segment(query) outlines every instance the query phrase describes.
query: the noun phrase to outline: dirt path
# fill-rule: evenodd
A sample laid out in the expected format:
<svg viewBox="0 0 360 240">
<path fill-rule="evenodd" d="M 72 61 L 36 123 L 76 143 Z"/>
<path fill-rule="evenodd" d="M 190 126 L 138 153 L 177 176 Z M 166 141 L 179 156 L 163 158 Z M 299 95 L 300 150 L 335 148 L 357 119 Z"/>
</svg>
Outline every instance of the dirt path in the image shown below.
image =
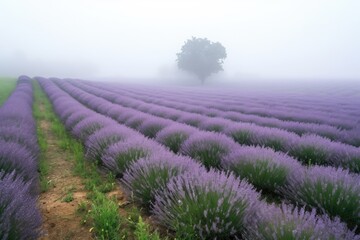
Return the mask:
<svg viewBox="0 0 360 240">
<path fill-rule="evenodd" d="M 42 240 L 67 239 L 74 239 L 78 240 L 83 239 L 92 239 L 92 235 L 87 227 L 81 225 L 81 216 L 76 213 L 77 207 L 79 202 L 86 200 L 86 194 L 81 178 L 73 175 L 72 170 L 74 165 L 72 160 L 69 159 L 69 154 L 61 150 L 54 135 L 52 134 L 48 120 L 41 120 L 40 126 L 47 139 L 48 146 L 45 158 L 49 165 L 49 172 L 48 179 L 54 187 L 51 187 L 45 192 L 40 195 L 39 202 L 43 218 L 43 237 L 39 238 Z M 63 199 L 69 191 L 70 188 L 73 193 L 73 201 L 67 203 L 63 201 Z M 41 112 L 45 111 L 44 105 L 41 103 L 40 108 Z"/>
</svg>

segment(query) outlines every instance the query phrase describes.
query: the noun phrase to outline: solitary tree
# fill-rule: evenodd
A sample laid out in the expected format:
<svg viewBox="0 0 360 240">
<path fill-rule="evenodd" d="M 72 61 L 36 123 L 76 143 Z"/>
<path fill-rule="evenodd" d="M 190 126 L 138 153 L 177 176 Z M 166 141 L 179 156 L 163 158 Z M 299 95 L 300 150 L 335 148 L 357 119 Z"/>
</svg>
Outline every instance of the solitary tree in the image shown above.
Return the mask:
<svg viewBox="0 0 360 240">
<path fill-rule="evenodd" d="M 192 37 L 192 39 L 187 40 L 181 49 L 181 53 L 177 53 L 177 63 L 179 68 L 186 71 L 190 72 L 194 74 L 200 79 L 202 84 L 203 84 L 206 78 L 212 74 L 223 70 L 222 64 L 227 55 L 226 50 L 219 42 L 211 42 L 205 38 L 198 38 Z"/>
</svg>

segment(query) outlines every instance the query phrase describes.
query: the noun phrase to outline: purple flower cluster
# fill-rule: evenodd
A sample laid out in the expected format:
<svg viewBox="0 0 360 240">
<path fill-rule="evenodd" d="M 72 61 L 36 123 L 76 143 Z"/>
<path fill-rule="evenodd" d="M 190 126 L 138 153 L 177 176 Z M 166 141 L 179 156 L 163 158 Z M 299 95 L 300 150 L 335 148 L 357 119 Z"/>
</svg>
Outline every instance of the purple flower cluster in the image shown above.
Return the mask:
<svg viewBox="0 0 360 240">
<path fill-rule="evenodd" d="M 99 130 L 105 126 L 113 123 L 113 121 L 109 119 L 102 116 L 98 116 L 94 115 L 96 116 L 90 116 L 82 120 L 73 127 L 72 132 L 75 137 L 80 139 L 84 141 L 92 134 Z"/>
<path fill-rule="evenodd" d="M 162 144 L 167 147 L 172 151 L 175 153 L 178 153 L 184 141 L 187 140 L 192 133 L 197 132 L 197 129 L 191 127 L 186 125 L 178 124 L 177 125 L 173 124 L 167 127 L 166 127 L 159 132 L 156 136 L 156 141 Z"/>
<path fill-rule="evenodd" d="M 259 194 L 255 192 L 252 186 L 243 181 L 240 181 L 232 175 L 216 172 L 212 170 L 208 172 L 203 171 L 192 173 L 186 173 L 172 179 L 167 185 L 166 189 L 155 196 L 156 201 L 153 207 L 153 212 L 160 223 L 175 231 L 187 239 L 224 239 L 239 238 L 244 233 L 245 227 L 252 219 L 257 217 L 257 209 L 260 204 L 259 198 Z"/>
<path fill-rule="evenodd" d="M 288 179 L 296 178 L 300 175 L 303 168 L 299 162 L 283 153 L 275 152 L 270 149 L 264 148 L 242 147 L 223 157 L 221 164 L 224 169 L 234 172 L 236 175 L 246 179 L 258 188 L 270 192 L 278 192 L 278 189 L 288 185 Z"/>
<path fill-rule="evenodd" d="M 118 124 L 111 124 L 97 131 L 88 137 L 85 143 L 86 151 L 86 159 L 97 162 L 101 162 L 103 155 L 108 148 L 110 146 L 118 142 L 123 141 L 131 136 L 133 132 L 127 128 L 122 126 Z"/>
<path fill-rule="evenodd" d="M 30 183 L 17 176 L 15 171 L 11 173 L 0 171 L 0 239 L 24 239 L 35 240 L 40 236 L 41 216 L 37 208 L 37 197 L 33 195 L 29 194 L 30 188 Z"/>
<path fill-rule="evenodd" d="M 290 239 L 299 240 L 307 239 L 312 240 L 326 240 L 330 239 L 355 240 L 359 240 L 360 236 L 351 231 L 349 231 L 344 223 L 340 222 L 338 218 L 331 220 L 327 215 L 317 216 L 314 208 L 311 212 L 307 212 L 304 208 L 299 208 L 288 205 L 282 204 L 281 207 L 276 207 L 272 205 L 264 207 L 261 216 L 256 223 L 249 227 L 245 239 L 254 240 L 261 240 L 265 239 L 274 240 L 286 240 Z"/>
<path fill-rule="evenodd" d="M 216 133 L 204 132 L 199 132 L 193 134 L 182 144 L 180 152 L 185 155 L 189 156 L 199 161 L 207 168 L 213 167 L 216 168 L 220 168 L 221 164 L 221 160 L 225 155 L 229 154 L 232 150 L 236 148 L 236 143 L 226 136 L 221 134 Z"/>
<path fill-rule="evenodd" d="M 129 195 L 134 197 L 137 201 L 149 209 L 150 205 L 154 203 L 154 197 L 157 192 L 162 192 L 171 178 L 187 172 L 195 173 L 196 172 L 205 171 L 200 164 L 189 158 L 172 154 L 166 151 L 158 152 L 150 157 L 141 159 L 131 165 L 125 173 L 122 180 L 126 187 Z"/>
<path fill-rule="evenodd" d="M 32 111 L 33 95 L 31 80 L 25 76 L 21 76 L 18 80 L 16 88 L 0 109 L 0 239 L 36 239 L 40 236 L 41 217 L 37 207 L 38 181 L 38 167 L 37 158 L 39 154 L 39 148 L 36 135 L 36 126 Z"/>
<path fill-rule="evenodd" d="M 157 133 L 163 129 L 164 128 L 168 126 L 173 122 L 171 121 L 166 119 L 155 117 L 151 117 L 153 118 L 148 118 L 144 121 L 142 123 L 138 128 L 139 131 L 144 135 L 150 138 L 155 138 Z"/>
<path fill-rule="evenodd" d="M 113 172 L 115 173 L 117 177 L 121 177 L 125 171 L 130 165 L 132 163 L 144 157 L 149 157 L 158 152 L 166 150 L 162 146 L 142 136 L 136 136 L 125 140 L 121 142 L 116 143 L 110 146 L 105 152 L 103 158 L 103 164 Z"/>
<path fill-rule="evenodd" d="M 290 179 L 288 185 L 283 190 L 284 194 L 295 202 L 316 208 L 332 217 L 340 217 L 342 221 L 346 222 L 350 228 L 360 225 L 360 176 L 356 174 L 351 174 L 346 170 L 329 167 L 315 166 L 306 170 L 302 177 L 297 176 Z"/>
<path fill-rule="evenodd" d="M 28 182 L 33 190 L 36 190 L 38 183 L 37 160 L 36 156 L 20 144 L 12 142 L 8 142 L 0 141 L 0 170 L 6 173 L 12 173 L 15 169 L 15 175 L 22 177 L 27 182 Z"/>
<path fill-rule="evenodd" d="M 277 113 L 272 107 L 271 111 L 266 110 L 266 114 L 258 112 L 254 112 L 254 107 L 240 110 L 237 102 L 235 107 L 233 102 L 225 104 L 219 104 L 219 99 L 213 100 L 206 100 L 194 103 L 194 96 L 191 96 L 191 100 L 185 95 L 182 103 L 179 103 L 176 97 L 171 94 L 165 97 L 166 93 L 159 96 L 158 90 L 151 96 L 145 96 L 152 93 L 142 91 L 139 89 L 142 93 L 132 93 L 123 89 L 109 88 L 105 85 L 100 86 L 96 84 L 96 88 L 100 87 L 112 93 L 116 92 L 122 94 L 122 100 L 129 102 L 129 98 L 133 100 L 136 99 L 147 103 L 147 109 L 151 109 L 155 104 L 158 111 L 152 110 L 151 114 L 163 117 L 166 109 L 172 110 L 176 109 L 187 112 L 200 114 L 213 117 L 213 116 L 225 118 L 235 121 L 248 122 L 255 123 L 260 126 L 273 127 L 284 129 L 294 132 L 301 135 L 305 133 L 313 133 L 335 140 L 352 144 L 357 141 L 345 131 L 336 128 L 341 127 L 348 129 L 352 129 L 357 124 L 355 119 L 352 121 L 348 121 L 348 118 L 334 119 L 339 115 L 335 114 L 326 118 L 317 118 L 314 116 L 320 113 L 312 114 L 295 114 L 299 118 L 286 117 L 282 119 L 273 118 Z M 258 108 L 260 111 L 265 109 Z M 286 111 L 285 115 L 290 113 Z M 100 94 L 105 98 L 104 94 Z M 315 121 L 308 121 L 312 119 Z M 140 101 L 138 105 L 142 103 Z"/>
</svg>

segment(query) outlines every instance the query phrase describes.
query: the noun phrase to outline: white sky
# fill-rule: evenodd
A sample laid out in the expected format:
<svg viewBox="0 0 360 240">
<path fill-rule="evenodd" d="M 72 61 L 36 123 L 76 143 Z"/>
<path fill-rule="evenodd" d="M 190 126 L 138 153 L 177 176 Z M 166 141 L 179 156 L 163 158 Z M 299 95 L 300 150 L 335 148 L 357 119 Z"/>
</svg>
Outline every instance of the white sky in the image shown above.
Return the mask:
<svg viewBox="0 0 360 240">
<path fill-rule="evenodd" d="M 270 79 L 283 78 L 300 79 L 305 78 L 360 79 L 360 0 L 354 0 L 223 0 L 219 1 L 201 0 L 133 0 L 129 1 L 117 0 L 0 0 L 0 76 L 22 74 L 65 77 L 114 77 L 118 76 L 139 77 L 165 77 L 174 74 L 176 56 L 185 40 L 192 36 L 206 37 L 212 41 L 220 41 L 226 48 L 229 57 L 225 60 L 223 77 L 234 78 L 261 78 Z"/>
</svg>

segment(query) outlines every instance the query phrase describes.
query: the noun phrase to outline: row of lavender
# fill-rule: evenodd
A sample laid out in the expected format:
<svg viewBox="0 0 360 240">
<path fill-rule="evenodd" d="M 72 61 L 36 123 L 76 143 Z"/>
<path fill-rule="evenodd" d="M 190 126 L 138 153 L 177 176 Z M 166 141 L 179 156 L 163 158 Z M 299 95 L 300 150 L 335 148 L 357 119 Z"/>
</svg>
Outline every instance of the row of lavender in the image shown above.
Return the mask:
<svg viewBox="0 0 360 240">
<path fill-rule="evenodd" d="M 174 124 L 174 120 L 181 123 L 189 124 L 204 130 L 224 133 L 240 144 L 247 145 L 257 145 L 266 147 L 270 147 L 277 151 L 286 152 L 306 164 L 313 164 L 328 165 L 346 168 L 354 172 L 360 172 L 360 149 L 352 146 L 328 140 L 328 139 L 313 135 L 307 135 L 300 137 L 298 135 L 282 130 L 269 128 L 243 123 L 237 123 L 219 118 L 212 118 L 171 109 L 158 108 L 152 104 L 139 103 L 138 101 L 122 97 L 108 91 L 98 89 L 73 81 L 71 83 L 90 93 L 108 100 L 112 102 L 102 101 L 106 104 L 111 102 L 125 106 L 122 110 L 117 109 L 117 112 L 124 111 L 128 112 L 126 118 L 114 116 L 121 122 L 136 128 L 145 120 L 149 118 L 149 114 L 157 116 L 152 121 L 148 121 L 147 128 L 154 128 L 154 130 L 146 135 L 153 138 L 156 134 L 155 130 L 159 131 L 163 128 L 174 128 L 168 125 Z M 193 128 L 193 132 L 198 131 Z M 134 116 L 128 116 L 130 113 Z"/>
<path fill-rule="evenodd" d="M 37 206 L 38 184 L 38 168 L 37 157 L 39 153 L 39 149 L 36 134 L 36 125 L 32 113 L 33 93 L 31 81 L 28 77 L 22 76 L 18 80 L 16 88 L 11 95 L 0 109 L 0 239 L 37 239 L 40 233 L 41 219 L 40 213 Z"/>
<path fill-rule="evenodd" d="M 151 88 L 137 88 L 125 86 L 126 90 L 135 93 L 143 93 L 148 96 L 155 92 L 162 96 L 176 100 L 181 99 L 185 99 L 198 100 L 211 107 L 214 102 L 224 105 L 232 105 L 246 107 L 246 109 L 262 109 L 271 108 L 272 110 L 286 112 L 295 112 L 298 114 L 306 114 L 311 110 L 316 115 L 320 115 L 324 118 L 347 119 L 351 119 L 356 120 L 356 117 L 359 117 L 359 106 L 354 103 L 354 99 L 347 97 L 347 100 L 352 100 L 351 105 L 349 102 L 345 103 L 338 98 L 336 100 L 332 99 L 327 99 L 327 106 L 316 106 L 318 101 L 322 98 L 319 96 L 311 102 L 305 102 L 310 99 L 306 96 L 301 97 L 301 102 L 288 104 L 292 101 L 293 96 L 287 93 L 285 98 L 282 103 L 278 96 L 269 98 L 269 96 L 264 99 L 264 92 L 239 93 L 239 92 L 232 96 L 226 96 L 230 93 L 221 89 L 216 89 L 217 92 L 202 89 L 201 91 L 191 92 L 187 89 L 167 89 L 163 87 Z M 271 95 L 276 95 L 273 91 Z M 328 102 L 332 103 L 330 106 Z"/>
<path fill-rule="evenodd" d="M 106 85 L 109 89 L 126 90 L 127 92 L 131 92 L 136 95 L 141 94 L 148 97 L 154 97 L 163 98 L 166 100 L 173 100 L 179 103 L 179 101 L 191 104 L 198 104 L 195 106 L 203 106 L 212 110 L 231 111 L 241 113 L 255 117 L 274 118 L 287 121 L 293 121 L 307 123 L 317 123 L 324 124 L 347 129 L 351 129 L 359 123 L 357 115 L 340 115 L 340 111 L 336 114 L 323 113 L 316 111 L 309 111 L 309 109 L 301 111 L 296 111 L 288 109 L 276 109 L 263 106 L 246 106 L 248 101 L 252 101 L 247 98 L 240 102 L 230 104 L 226 101 L 222 101 L 222 97 L 211 98 L 211 95 L 201 99 L 197 99 L 193 96 L 182 92 L 181 90 L 177 92 L 166 93 L 166 91 L 161 91 L 161 89 L 153 89 L 151 90 L 138 88 L 134 89 L 126 86 Z M 202 109 L 195 108 L 195 110 L 199 111 Z M 102 84 L 96 84 L 98 88 Z M 339 106 L 340 110 L 341 106 Z"/>
<path fill-rule="evenodd" d="M 243 236 L 250 239 L 263 239 L 277 237 L 299 239 L 307 237 L 317 239 L 360 239 L 353 232 L 349 232 L 344 224 L 340 223 L 337 218 L 331 220 L 325 216 L 317 216 L 314 210 L 310 212 L 283 204 L 280 208 L 273 205 L 269 205 L 259 200 L 259 194 L 247 183 L 238 179 L 234 175 L 212 170 L 208 171 L 192 159 L 173 154 L 157 143 L 128 128 L 118 124 L 112 120 L 88 109 L 57 87 L 53 82 L 38 78 L 40 82 L 52 102 L 57 113 L 70 131 L 85 143 L 89 160 L 96 161 L 114 171 L 118 177 L 123 176 L 122 181 L 136 200 L 151 211 L 159 222 L 189 238 L 204 239 L 214 238 L 221 239 L 227 239 Z"/>
<path fill-rule="evenodd" d="M 310 109 L 317 110 L 321 112 L 347 114 L 355 116 L 359 116 L 359 107 L 354 100 L 360 100 L 358 93 L 360 86 L 351 86 L 353 92 L 350 92 L 342 94 L 340 88 L 337 88 L 333 91 L 325 90 L 325 93 L 321 93 L 321 89 L 312 87 L 317 91 L 303 91 L 293 88 L 281 91 L 272 89 L 255 89 L 238 87 L 236 88 L 206 88 L 202 87 L 198 88 L 194 87 L 182 87 L 146 86 L 140 86 L 136 85 L 130 86 L 126 84 L 127 89 L 134 90 L 145 90 L 151 92 L 155 89 L 159 91 L 160 94 L 181 95 L 193 98 L 206 100 L 211 99 L 228 101 L 232 103 L 248 106 L 264 107 L 269 106 L 276 107 L 282 107 L 296 109 Z"/>
<path fill-rule="evenodd" d="M 181 98 L 181 102 L 179 102 L 179 98 L 175 98 L 170 96 L 166 97 L 162 96 L 157 93 L 153 93 L 152 96 L 145 96 L 151 94 L 139 91 L 130 94 L 126 87 L 120 89 L 101 86 L 98 84 L 83 82 L 91 86 L 95 86 L 102 89 L 107 90 L 113 93 L 120 94 L 124 98 L 123 102 L 127 102 L 127 97 L 131 98 L 134 103 L 134 99 L 140 100 L 136 104 L 140 107 L 146 108 L 147 103 L 151 103 L 156 105 L 156 111 L 164 113 L 165 112 L 169 112 L 169 108 L 191 113 L 192 118 L 196 121 L 197 118 L 210 117 L 215 117 L 224 118 L 232 121 L 249 123 L 253 123 L 257 125 L 274 128 L 278 128 L 293 132 L 300 135 L 312 133 L 338 141 L 353 145 L 360 146 L 360 126 L 356 127 L 356 122 L 353 121 L 351 125 L 354 129 L 346 130 L 341 130 L 336 127 L 325 124 L 306 123 L 295 121 L 286 121 L 271 117 L 263 117 L 256 115 L 246 114 L 233 111 L 229 111 L 223 108 L 214 108 L 203 102 L 195 102 L 187 97 Z M 314 115 L 314 113 L 308 111 L 307 114 Z M 343 118 L 341 119 L 347 121 L 349 118 Z M 231 104 L 227 104 L 224 106 L 228 106 Z"/>
<path fill-rule="evenodd" d="M 359 116 L 359 107 L 354 100 L 359 98 L 356 94 L 348 95 L 344 97 L 340 96 L 336 92 L 331 94 L 331 98 L 328 94 L 322 94 L 318 91 L 310 93 L 310 92 L 305 93 L 297 90 L 293 89 L 287 89 L 291 91 L 275 91 L 269 90 L 246 89 L 236 88 L 233 91 L 229 92 L 229 90 L 216 88 L 211 91 L 207 91 L 210 89 L 199 88 L 194 91 L 189 91 L 188 88 L 179 92 L 177 88 L 170 92 L 165 87 L 164 91 L 168 92 L 171 95 L 181 94 L 190 95 L 196 99 L 207 100 L 219 100 L 223 103 L 238 104 L 241 106 L 248 107 L 263 108 L 272 107 L 276 110 L 291 111 L 297 110 L 301 112 L 302 111 L 314 110 L 314 113 L 324 114 L 326 116 L 338 118 L 340 114 L 343 117 Z"/>
<path fill-rule="evenodd" d="M 79 89 L 64 81 L 56 81 L 64 90 L 87 106 L 105 115 L 110 116 L 130 127 L 138 130 L 146 136 L 156 136 L 156 140 L 173 150 L 179 150 L 183 154 L 198 160 L 207 168 L 218 168 L 231 171 L 242 178 L 246 178 L 258 188 L 268 192 L 276 193 L 298 204 L 315 207 L 321 212 L 327 213 L 333 216 L 339 216 L 351 226 L 359 223 L 360 204 L 359 200 L 360 189 L 359 182 L 359 175 L 355 175 L 343 170 L 329 167 L 322 167 L 304 168 L 294 159 L 284 154 L 278 153 L 268 149 L 240 146 L 224 135 L 208 132 L 202 132 L 194 128 L 151 116 L 145 116 L 135 110 L 121 107 L 94 96 Z M 334 192 L 341 193 L 341 195 L 333 195 Z M 167 123 L 166 127 L 161 125 Z M 323 189 L 324 186 L 331 186 Z M 160 132 L 161 127 L 165 127 Z"/>
</svg>

